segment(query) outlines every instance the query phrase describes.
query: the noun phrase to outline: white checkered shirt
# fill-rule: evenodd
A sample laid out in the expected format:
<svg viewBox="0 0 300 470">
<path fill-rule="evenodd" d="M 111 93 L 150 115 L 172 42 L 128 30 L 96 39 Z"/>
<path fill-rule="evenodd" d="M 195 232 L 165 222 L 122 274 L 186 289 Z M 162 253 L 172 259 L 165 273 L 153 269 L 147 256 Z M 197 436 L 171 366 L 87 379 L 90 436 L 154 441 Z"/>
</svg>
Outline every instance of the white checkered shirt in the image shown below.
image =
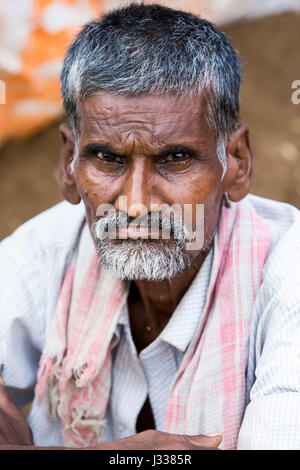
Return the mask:
<svg viewBox="0 0 300 470">
<path fill-rule="evenodd" d="M 300 449 L 300 212 L 292 206 L 251 195 L 250 198 L 260 216 L 272 231 L 273 244 L 265 267 L 262 286 L 257 295 L 255 312 L 251 324 L 249 357 L 246 381 L 245 413 L 239 434 L 238 449 Z M 32 429 L 35 445 L 58 446 L 62 444 L 60 422 L 49 417 L 47 413 L 47 402 L 38 404 L 34 398 L 34 390 L 38 365 L 64 276 L 72 255 L 72 251 L 85 214 L 83 205 L 73 206 L 63 202 L 27 222 L 0 244 L 0 361 L 3 365 L 2 375 L 10 393 L 20 407 L 33 400 L 28 421 Z M 148 394 L 153 412 L 156 429 L 164 430 L 164 417 L 170 387 L 184 353 L 194 333 L 203 309 L 213 255 L 211 252 L 159 337 L 138 355 L 131 336 L 127 307 L 123 312 L 113 338 L 113 376 L 110 402 L 107 411 L 107 425 L 105 433 L 107 441 L 135 434 L 137 417 Z"/>
</svg>

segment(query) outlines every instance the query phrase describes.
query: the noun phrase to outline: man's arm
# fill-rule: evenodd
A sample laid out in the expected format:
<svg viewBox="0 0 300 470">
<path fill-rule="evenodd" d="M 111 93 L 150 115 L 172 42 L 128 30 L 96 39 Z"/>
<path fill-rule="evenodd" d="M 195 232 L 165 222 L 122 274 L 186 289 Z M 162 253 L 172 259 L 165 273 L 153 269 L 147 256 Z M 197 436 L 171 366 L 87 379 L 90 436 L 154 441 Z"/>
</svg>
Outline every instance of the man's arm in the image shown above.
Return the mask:
<svg viewBox="0 0 300 470">
<path fill-rule="evenodd" d="M 70 259 L 70 252 L 82 221 L 81 210 L 79 215 L 73 210 L 73 206 L 69 207 L 63 203 L 37 216 L 20 227 L 15 232 L 0 243 L 0 362 L 3 366 L 0 372 L 4 380 L 8 392 L 19 408 L 23 407 L 34 399 L 34 391 L 40 357 L 43 350 L 47 332 L 52 320 L 64 275 Z M 36 410 L 34 402 L 28 419 L 36 442 L 35 434 L 37 431 L 41 446 L 48 441 L 52 445 L 60 444 L 60 429 L 59 422 L 53 421 L 45 413 L 45 406 Z"/>
<path fill-rule="evenodd" d="M 287 449 L 291 450 L 300 449 L 300 307 L 299 296 L 300 286 L 295 278 L 295 283 L 287 285 L 275 293 L 272 299 L 268 304 L 251 339 L 251 348 L 254 354 L 250 358 L 248 366 L 248 373 L 251 377 L 252 387 L 250 393 L 250 402 L 247 407 L 241 427 L 237 446 L 239 450 Z"/>
<path fill-rule="evenodd" d="M 0 243 L 0 368 L 0 372 L 12 397 L 20 408 L 32 401 L 34 393 L 34 387 L 36 379 L 36 373 L 39 361 L 44 335 L 44 324 L 42 316 L 45 310 L 44 280 L 37 267 L 39 258 L 32 258 L 30 263 L 26 264 L 22 258 L 18 259 L 18 250 L 13 250 L 14 235 Z"/>
</svg>

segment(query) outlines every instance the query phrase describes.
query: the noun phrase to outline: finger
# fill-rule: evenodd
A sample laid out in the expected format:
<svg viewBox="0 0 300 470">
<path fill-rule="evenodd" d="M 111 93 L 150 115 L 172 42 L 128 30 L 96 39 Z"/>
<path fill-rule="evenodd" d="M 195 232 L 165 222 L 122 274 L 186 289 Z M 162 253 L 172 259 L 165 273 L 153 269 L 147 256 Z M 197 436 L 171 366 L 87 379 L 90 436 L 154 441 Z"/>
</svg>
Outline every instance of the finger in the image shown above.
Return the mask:
<svg viewBox="0 0 300 470">
<path fill-rule="evenodd" d="M 193 444 L 198 446 L 205 447 L 217 448 L 221 444 L 223 436 L 221 432 L 216 432 L 218 433 L 212 433 L 204 435 L 186 435 L 184 436 L 187 440 Z"/>
<path fill-rule="evenodd" d="M 0 379 L 0 409 L 2 410 L 10 416 L 17 418 L 22 417 L 22 416 L 16 405 L 12 399 L 9 395 L 7 391 L 3 380 L 1 376 Z"/>
</svg>

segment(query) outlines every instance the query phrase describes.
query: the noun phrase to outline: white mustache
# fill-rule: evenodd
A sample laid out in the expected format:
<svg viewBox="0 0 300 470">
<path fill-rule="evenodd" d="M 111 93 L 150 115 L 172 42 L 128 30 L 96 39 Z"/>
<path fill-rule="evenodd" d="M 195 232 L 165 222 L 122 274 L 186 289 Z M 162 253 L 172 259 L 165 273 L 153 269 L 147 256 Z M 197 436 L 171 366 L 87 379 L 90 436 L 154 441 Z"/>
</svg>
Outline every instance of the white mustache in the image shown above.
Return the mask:
<svg viewBox="0 0 300 470">
<path fill-rule="evenodd" d="M 160 214 L 158 212 L 135 218 L 128 216 L 128 214 L 124 212 L 120 212 L 117 214 L 114 211 L 106 216 L 102 217 L 93 224 L 93 231 L 97 239 L 112 238 L 111 234 L 116 232 L 116 229 L 126 228 L 127 229 L 133 227 L 147 228 L 153 233 L 161 232 L 173 238 L 180 240 L 186 240 L 191 238 L 195 235 L 188 230 L 180 217 L 171 217 L 168 215 Z"/>
</svg>

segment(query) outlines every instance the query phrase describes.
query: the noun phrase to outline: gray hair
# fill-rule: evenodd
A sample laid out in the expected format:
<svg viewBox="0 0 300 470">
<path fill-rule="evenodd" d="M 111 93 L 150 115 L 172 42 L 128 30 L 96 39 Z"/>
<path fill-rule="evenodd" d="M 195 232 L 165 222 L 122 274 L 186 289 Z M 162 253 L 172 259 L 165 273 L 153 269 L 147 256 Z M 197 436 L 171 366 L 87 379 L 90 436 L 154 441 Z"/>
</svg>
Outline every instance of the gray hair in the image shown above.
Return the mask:
<svg viewBox="0 0 300 470">
<path fill-rule="evenodd" d="M 75 140 L 75 153 L 73 163 L 78 152 L 78 137 L 80 125 L 79 104 L 82 99 L 99 91 L 125 95 L 153 94 L 160 95 L 164 94 L 187 95 L 205 93 L 207 99 L 206 124 L 216 137 L 218 157 L 223 167 L 223 176 L 226 171 L 226 144 L 230 135 L 236 128 L 239 118 L 239 95 L 242 75 L 239 57 L 226 36 L 211 23 L 192 14 L 158 5 L 132 4 L 110 12 L 97 21 L 86 24 L 68 50 L 64 62 L 61 78 L 61 87 L 64 106 Z"/>
</svg>

